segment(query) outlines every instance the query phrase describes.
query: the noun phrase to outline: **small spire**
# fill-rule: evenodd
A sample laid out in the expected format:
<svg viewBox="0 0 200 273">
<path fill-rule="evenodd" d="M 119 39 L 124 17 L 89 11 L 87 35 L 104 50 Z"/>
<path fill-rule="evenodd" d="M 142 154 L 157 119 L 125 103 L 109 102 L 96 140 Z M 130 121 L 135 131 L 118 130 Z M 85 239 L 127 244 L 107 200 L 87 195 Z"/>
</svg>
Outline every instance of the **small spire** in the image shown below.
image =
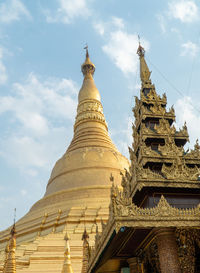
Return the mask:
<svg viewBox="0 0 200 273">
<path fill-rule="evenodd" d="M 95 71 L 95 66 L 91 61 L 89 57 L 88 46 L 87 44 L 84 48 L 86 51 L 86 57 L 85 61 L 82 65 L 81 68 L 82 72 L 85 77 L 91 75 L 93 75 Z"/>
<path fill-rule="evenodd" d="M 16 233 L 15 220 L 15 216 L 14 219 L 14 223 L 11 230 L 10 235 L 10 239 L 6 248 L 6 256 L 4 265 L 4 269 L 3 273 L 16 273 L 16 259 L 15 255 L 16 245 Z"/>
<path fill-rule="evenodd" d="M 151 80 L 150 78 L 151 72 L 150 72 L 145 60 L 145 51 L 143 47 L 141 46 L 140 41 L 140 37 L 139 40 L 139 45 L 137 51 L 137 53 L 140 59 L 140 77 L 143 85 L 146 84 L 151 84 Z"/>
<path fill-rule="evenodd" d="M 86 230 L 86 227 L 85 229 L 82 236 L 83 244 L 83 252 L 82 267 L 81 273 L 87 273 L 87 271 L 89 260 L 89 241 L 88 243 L 89 236 Z"/>
<path fill-rule="evenodd" d="M 71 264 L 70 249 L 69 240 L 69 236 L 67 232 L 66 233 L 64 239 L 66 241 L 66 245 L 64 255 L 64 261 L 63 268 L 61 273 L 73 273 L 73 269 Z"/>
</svg>

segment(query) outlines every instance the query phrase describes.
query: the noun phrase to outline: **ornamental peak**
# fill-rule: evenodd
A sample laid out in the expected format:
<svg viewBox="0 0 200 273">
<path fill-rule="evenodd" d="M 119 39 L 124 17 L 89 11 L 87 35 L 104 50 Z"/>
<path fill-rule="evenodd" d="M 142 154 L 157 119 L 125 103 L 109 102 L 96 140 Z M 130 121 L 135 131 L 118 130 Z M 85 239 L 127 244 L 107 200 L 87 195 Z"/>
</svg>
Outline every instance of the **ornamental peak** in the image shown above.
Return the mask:
<svg viewBox="0 0 200 273">
<path fill-rule="evenodd" d="M 88 49 L 88 45 L 87 44 L 85 48 L 84 48 L 86 51 L 86 55 L 85 62 L 82 64 L 81 69 L 82 72 L 85 77 L 89 75 L 93 75 L 95 71 L 95 66 L 91 61 L 89 55 Z"/>
<path fill-rule="evenodd" d="M 64 261 L 62 271 L 62 273 L 73 273 L 73 269 L 71 264 L 70 249 L 69 241 L 70 239 L 68 233 L 66 232 L 64 239 L 66 241 L 64 255 Z"/>
<path fill-rule="evenodd" d="M 151 74 L 151 70 L 150 72 L 147 64 L 145 60 L 145 50 L 141 45 L 139 40 L 139 45 L 137 51 L 137 53 L 140 59 L 140 76 L 143 86 L 144 84 L 148 84 L 150 83 L 151 85 L 151 80 L 150 78 Z"/>
</svg>

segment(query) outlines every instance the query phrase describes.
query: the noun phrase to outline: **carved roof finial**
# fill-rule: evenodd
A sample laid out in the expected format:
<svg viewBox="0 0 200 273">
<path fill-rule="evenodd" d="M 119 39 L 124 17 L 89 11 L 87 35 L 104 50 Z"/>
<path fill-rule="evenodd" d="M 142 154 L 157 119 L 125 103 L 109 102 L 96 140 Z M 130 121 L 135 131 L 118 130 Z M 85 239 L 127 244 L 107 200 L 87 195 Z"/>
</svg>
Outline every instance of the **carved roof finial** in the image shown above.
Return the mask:
<svg viewBox="0 0 200 273">
<path fill-rule="evenodd" d="M 145 52 L 144 48 L 141 46 L 140 40 L 140 36 L 138 34 L 138 41 L 139 45 L 137 50 L 137 54 L 140 56 L 144 56 Z"/>
<path fill-rule="evenodd" d="M 140 37 L 139 39 L 139 45 L 137 51 L 137 53 L 140 59 L 140 76 L 142 83 L 142 84 L 146 84 L 151 83 L 150 77 L 151 73 L 149 70 L 149 69 L 147 65 L 144 57 L 145 55 L 145 51 L 143 47 L 141 46 L 140 41 Z"/>
</svg>

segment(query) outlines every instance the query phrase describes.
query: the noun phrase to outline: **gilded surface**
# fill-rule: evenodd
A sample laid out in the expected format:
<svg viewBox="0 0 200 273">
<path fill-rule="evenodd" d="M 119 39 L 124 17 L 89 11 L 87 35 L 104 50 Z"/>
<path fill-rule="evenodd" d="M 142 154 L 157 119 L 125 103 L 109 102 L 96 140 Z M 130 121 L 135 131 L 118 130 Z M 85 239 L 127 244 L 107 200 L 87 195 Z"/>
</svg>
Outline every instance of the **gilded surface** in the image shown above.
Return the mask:
<svg viewBox="0 0 200 273">
<path fill-rule="evenodd" d="M 119 232 L 122 227 L 130 227 L 134 229 L 155 228 L 176 228 L 181 230 L 185 229 L 194 229 L 197 234 L 197 229 L 200 225 L 200 204 L 194 208 L 190 209 L 183 209 L 172 207 L 163 195 L 162 195 L 156 207 L 150 208 L 143 208 L 139 207 L 132 202 L 133 195 L 144 187 L 160 187 L 199 188 L 200 167 L 200 146 L 197 141 L 193 150 L 185 151 L 184 146 L 189 139 L 186 123 L 181 129 L 177 130 L 173 124 L 175 117 L 175 112 L 173 106 L 167 112 L 166 107 L 167 99 L 165 93 L 161 98 L 156 92 L 155 87 L 151 82 L 150 76 L 151 74 L 144 58 L 144 50 L 139 44 L 138 53 L 140 60 L 140 74 L 142 85 L 140 95 L 140 99 L 136 97 L 133 111 L 135 118 L 135 124 L 133 124 L 133 149 L 129 147 L 131 166 L 129 170 L 121 173 L 122 177 L 121 183 L 122 187 L 122 191 L 116 186 L 112 179 L 111 200 L 109 212 L 109 219 L 107 225 L 102 227 L 102 234 L 97 233 L 94 247 L 90 259 L 88 272 L 92 272 L 91 271 L 109 240 L 113 231 Z M 185 237 L 179 233 L 177 237 L 179 240 L 179 256 L 182 272 L 193 272 L 194 264 L 194 240 L 194 236 L 189 233 Z M 154 241 L 146 251 L 146 260 L 141 260 L 141 266 L 145 267 L 145 263 L 151 263 L 150 267 L 158 270 L 154 272 L 160 272 L 157 247 Z M 170 239 L 168 246 L 172 245 Z M 187 245 L 187 251 L 183 251 Z M 150 259 L 147 259 L 148 254 Z M 198 246 L 200 240 L 198 239 Z"/>
<path fill-rule="evenodd" d="M 144 58 L 144 49 L 139 46 L 138 51 L 140 59 L 140 65 L 142 88 L 141 86 L 140 99 L 135 96 L 135 107 L 132 109 L 135 117 L 135 123 L 132 127 L 133 131 L 133 150 L 131 150 L 131 171 L 132 183 L 131 187 L 132 191 L 132 196 L 137 190 L 141 190 L 145 186 L 157 186 L 171 187 L 173 182 L 173 187 L 198 187 L 200 171 L 199 172 L 200 160 L 200 147 L 197 141 L 193 150 L 187 151 L 184 150 L 184 145 L 189 139 L 186 122 L 181 129 L 177 130 L 173 124 L 175 117 L 175 112 L 173 106 L 167 112 L 166 108 L 167 98 L 165 93 L 161 98 L 156 92 L 155 87 L 151 82 L 150 77 L 151 74 Z"/>
<path fill-rule="evenodd" d="M 73 269 L 71 264 L 70 249 L 69 240 L 69 236 L 66 232 L 65 238 L 64 238 L 66 242 L 66 244 L 64 254 L 64 261 L 62 271 L 61 273 L 73 273 Z"/>
<path fill-rule="evenodd" d="M 81 66 L 84 77 L 83 83 L 79 93 L 78 100 L 77 115 L 75 123 L 73 140 L 65 153 L 56 163 L 47 186 L 45 195 L 42 199 L 35 203 L 29 212 L 21 219 L 17 223 L 17 272 L 20 273 L 38 272 L 45 273 L 49 272 L 49 268 L 56 273 L 60 273 L 63 267 L 65 246 L 64 237 L 67 229 L 71 239 L 70 243 L 71 261 L 74 272 L 81 272 L 83 251 L 82 250 L 83 246 L 81 238 L 85 227 L 86 227 L 90 236 L 91 247 L 94 242 L 94 237 L 96 230 L 96 224 L 100 226 L 101 217 L 105 223 L 108 218 L 108 210 L 111 185 L 109 181 L 109 177 L 111 172 L 115 178 L 115 182 L 120 185 L 121 177 L 119 172 L 129 168 L 129 163 L 127 159 L 121 155 L 113 143 L 109 135 L 100 98 L 100 94 L 95 84 L 93 77 L 95 70 L 95 66 L 91 61 L 87 51 L 85 63 Z M 0 273 L 3 268 L 4 251 L 8 236 L 9 230 L 5 230 L 0 233 Z"/>
<path fill-rule="evenodd" d="M 112 234 L 113 230 L 119 231 L 121 227 L 143 228 L 152 227 L 180 227 L 198 227 L 200 224 L 200 205 L 192 209 L 181 209 L 170 206 L 166 199 L 162 195 L 157 206 L 153 208 L 141 208 L 132 203 L 132 198 L 128 197 L 122 192 L 113 184 L 111 191 L 111 196 L 110 213 L 108 223 L 102 230 L 102 234 L 97 236 L 95 242 L 95 247 L 92 252 L 90 259 L 89 266 L 89 272 L 92 267 L 95 263 L 99 255 L 104 248 L 110 235 Z"/>
</svg>

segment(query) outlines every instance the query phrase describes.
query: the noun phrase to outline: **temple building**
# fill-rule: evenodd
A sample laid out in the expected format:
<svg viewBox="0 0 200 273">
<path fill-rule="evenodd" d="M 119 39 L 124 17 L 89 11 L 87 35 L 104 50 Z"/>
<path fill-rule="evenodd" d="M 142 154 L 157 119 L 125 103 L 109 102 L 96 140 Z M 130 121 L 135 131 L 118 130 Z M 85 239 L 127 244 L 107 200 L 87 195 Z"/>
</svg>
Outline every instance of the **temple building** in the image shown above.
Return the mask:
<svg viewBox="0 0 200 273">
<path fill-rule="evenodd" d="M 117 149 L 109 137 L 107 124 L 104 116 L 99 92 L 95 84 L 93 77 L 95 70 L 95 66 L 91 61 L 89 57 L 88 50 L 86 50 L 86 58 L 81 68 L 84 78 L 83 83 L 78 96 L 78 102 L 77 113 L 74 126 L 74 135 L 70 145 L 62 157 L 56 163 L 53 169 L 46 188 L 46 192 L 43 198 L 34 204 L 28 213 L 16 223 L 16 233 L 16 246 L 15 253 L 16 265 L 16 273 L 47 273 L 51 272 L 56 273 L 65 273 L 70 272 L 79 273 L 82 269 L 82 260 L 85 260 L 83 251 L 87 240 L 87 235 L 83 241 L 82 239 L 84 231 L 86 228 L 89 238 L 90 247 L 94 244 L 94 238 L 97 230 L 101 231 L 101 221 L 106 222 L 109 214 L 110 192 L 111 184 L 109 178 L 111 173 L 114 175 L 116 184 L 121 185 L 121 177 L 120 173 L 124 168 L 129 169 L 130 163 Z M 7 257 L 12 254 L 7 245 L 10 238 L 10 232 L 11 228 L 0 232 L 0 272 L 9 273 L 15 272 L 5 268 Z"/>
<path fill-rule="evenodd" d="M 139 44 L 137 54 L 139 55 L 141 84 L 140 97 L 136 97 L 133 111 L 135 119 L 133 126 L 133 146 L 129 148 L 130 156 L 130 162 L 121 155 L 110 139 L 99 94 L 93 79 L 95 68 L 86 49 L 86 59 L 81 68 L 84 78 L 79 94 L 76 120 L 74 126 L 74 135 L 72 141 L 63 157 L 58 160 L 51 174 L 44 197 L 33 205 L 29 212 L 12 227 L 0 233 L 0 272 L 7 273 L 120 273 L 200 273 L 200 146 L 197 140 L 193 149 L 185 151 L 184 146 L 189 141 L 189 137 L 186 124 L 179 130 L 174 127 L 175 115 L 174 107 L 167 109 L 167 99 L 166 94 L 158 95 L 155 88 L 150 79 L 151 74 L 145 60 L 145 49 Z"/>
<path fill-rule="evenodd" d="M 124 172 L 121 183 L 122 191 L 117 185 L 117 181 L 111 176 L 112 183 L 109 218 L 107 224 L 102 223 L 102 233 L 98 232 L 95 238 L 95 247 L 88 247 L 87 273 L 114 272 L 147 273 L 200 273 L 200 146 L 197 141 L 193 149 L 185 151 L 184 146 L 189 139 L 186 124 L 178 131 L 173 124 L 175 120 L 175 113 L 173 107 L 167 110 L 167 99 L 165 93 L 161 96 L 157 94 L 155 87 L 152 83 L 150 77 L 151 73 L 145 60 L 145 52 L 140 44 L 137 51 L 140 61 L 140 73 L 141 83 L 140 98 L 136 97 L 133 110 L 135 121 L 133 128 L 133 147 L 129 149 L 130 153 L 131 167 Z"/>
</svg>

